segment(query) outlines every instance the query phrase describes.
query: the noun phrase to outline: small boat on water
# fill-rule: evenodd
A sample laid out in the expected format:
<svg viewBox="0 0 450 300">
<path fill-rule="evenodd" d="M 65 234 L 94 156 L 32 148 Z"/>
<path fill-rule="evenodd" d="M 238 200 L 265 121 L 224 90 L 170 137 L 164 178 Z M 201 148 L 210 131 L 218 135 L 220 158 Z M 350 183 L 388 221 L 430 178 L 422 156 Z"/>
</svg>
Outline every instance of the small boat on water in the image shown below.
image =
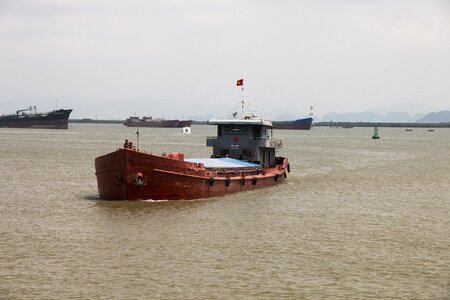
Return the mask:
<svg viewBox="0 0 450 300">
<path fill-rule="evenodd" d="M 372 139 L 378 139 L 380 138 L 378 133 L 378 129 L 376 125 L 374 128 L 374 132 L 372 136 Z"/>
<path fill-rule="evenodd" d="M 288 158 L 275 156 L 275 150 L 282 147 L 282 141 L 272 138 L 273 126 L 271 122 L 252 115 L 246 115 L 241 119 L 210 119 L 207 124 L 217 126 L 217 136 L 206 138 L 206 145 L 212 147 L 212 154 L 210 158 L 185 158 L 183 153 L 176 152 L 164 153 L 160 155 L 147 152 L 134 146 L 132 142 L 126 141 L 122 148 L 95 159 L 95 166 L 99 196 L 101 199 L 114 200 L 143 200 L 147 199 L 158 200 L 185 200 L 205 198 L 270 186 L 284 182 L 290 169 Z"/>
<path fill-rule="evenodd" d="M 138 117 L 131 117 L 126 120 L 125 121 L 123 125 L 129 127 L 157 127 L 176 128 L 191 127 L 192 123 L 192 120 L 177 120 L 179 119 L 168 120 L 161 118 L 154 118 L 150 116 L 151 117 L 144 117 L 141 119 Z"/>
<path fill-rule="evenodd" d="M 15 114 L 5 115 L 0 115 L 0 127 L 17 128 L 28 128 L 51 129 L 68 129 L 68 120 L 71 113 L 73 109 L 57 109 L 49 112 L 41 113 L 37 112 L 36 106 L 31 106 L 27 109 L 23 109 L 17 110 Z"/>
</svg>

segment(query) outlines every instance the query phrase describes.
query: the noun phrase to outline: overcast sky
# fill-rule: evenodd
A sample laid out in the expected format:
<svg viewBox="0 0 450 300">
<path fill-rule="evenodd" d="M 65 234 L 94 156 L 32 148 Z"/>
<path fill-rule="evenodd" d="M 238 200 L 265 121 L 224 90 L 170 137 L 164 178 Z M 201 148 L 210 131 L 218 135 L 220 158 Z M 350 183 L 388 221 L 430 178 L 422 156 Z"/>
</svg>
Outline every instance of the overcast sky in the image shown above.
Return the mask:
<svg viewBox="0 0 450 300">
<path fill-rule="evenodd" d="M 437 110 L 450 109 L 450 0 L 224 0 L 0 0 L 0 113 L 11 113 L 20 108 L 36 105 L 39 111 L 53 109 L 59 98 L 59 106 L 74 108 L 72 118 L 125 118 L 130 115 L 180 118 L 193 115 L 225 116 L 233 111 L 241 94 L 235 80 L 245 79 L 245 95 L 254 110 L 269 117 L 285 112 L 301 116 L 306 115 L 311 104 L 318 116 L 330 112 L 357 112 L 389 106 L 398 107 L 407 102 L 412 110 L 415 104 Z"/>
</svg>

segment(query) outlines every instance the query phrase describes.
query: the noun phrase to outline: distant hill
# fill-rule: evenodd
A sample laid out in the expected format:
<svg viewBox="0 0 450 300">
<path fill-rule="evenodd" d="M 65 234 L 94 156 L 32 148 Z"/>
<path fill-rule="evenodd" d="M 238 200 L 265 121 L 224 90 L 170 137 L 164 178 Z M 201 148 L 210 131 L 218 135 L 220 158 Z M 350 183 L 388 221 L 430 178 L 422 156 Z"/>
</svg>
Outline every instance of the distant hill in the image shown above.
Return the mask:
<svg viewBox="0 0 450 300">
<path fill-rule="evenodd" d="M 423 117 L 417 120 L 416 122 L 421 123 L 441 123 L 450 122 L 450 111 L 442 111 L 438 112 L 432 112 L 427 114 Z"/>
<path fill-rule="evenodd" d="M 375 113 L 368 111 L 364 112 L 354 113 L 340 113 L 332 112 L 325 115 L 320 118 L 320 121 L 331 122 L 329 121 L 338 122 L 382 122 L 382 121 L 384 117 L 382 114 Z"/>
<path fill-rule="evenodd" d="M 399 103 L 377 107 L 372 108 L 369 110 L 375 113 L 379 113 L 385 115 L 389 114 L 391 112 L 405 112 L 409 114 L 410 116 L 414 116 L 422 113 L 425 112 L 437 111 L 439 109 L 438 108 L 431 106 L 427 104 L 419 103 L 413 103 L 409 102 L 411 103 Z"/>
<path fill-rule="evenodd" d="M 412 116 L 406 112 L 402 111 L 389 112 L 385 114 L 377 113 L 369 111 L 364 112 L 354 113 L 340 113 L 332 112 L 325 115 L 318 119 L 318 121 L 327 122 L 373 122 L 396 123 L 413 123 L 417 121 L 425 116 L 425 114 L 417 114 Z M 425 122 L 430 122 L 429 120 Z"/>
<path fill-rule="evenodd" d="M 414 122 L 418 119 L 413 119 L 408 113 L 401 111 L 397 111 L 399 112 L 390 112 L 385 115 L 383 119 L 383 122 L 400 122 L 405 123 Z"/>
</svg>

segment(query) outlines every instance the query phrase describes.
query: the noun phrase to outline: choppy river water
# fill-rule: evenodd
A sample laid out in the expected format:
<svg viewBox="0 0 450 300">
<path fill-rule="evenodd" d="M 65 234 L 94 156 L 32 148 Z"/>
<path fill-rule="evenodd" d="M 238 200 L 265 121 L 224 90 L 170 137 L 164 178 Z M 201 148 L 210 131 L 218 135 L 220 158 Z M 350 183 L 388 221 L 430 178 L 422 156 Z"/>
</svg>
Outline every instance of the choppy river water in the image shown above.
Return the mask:
<svg viewBox="0 0 450 300">
<path fill-rule="evenodd" d="M 135 130 L 120 125 L 70 124 L 69 130 L 0 129 L 0 299 L 347 299 L 450 299 L 450 129 L 438 129 L 430 133 L 424 128 L 408 132 L 399 128 L 380 128 L 381 140 L 371 140 L 372 128 L 343 129 L 316 127 L 309 131 L 274 131 L 275 137 L 285 140 L 280 154 L 289 158 L 292 170 L 286 183 L 274 187 L 193 202 L 110 202 L 97 200 L 94 159 L 121 146 L 125 138 L 135 141 Z M 187 157 L 209 157 L 211 150 L 205 146 L 205 138 L 215 134 L 215 127 L 193 126 L 193 135 L 182 135 L 179 129 L 140 128 L 139 147 L 155 153 L 174 151 L 184 152 Z"/>
</svg>

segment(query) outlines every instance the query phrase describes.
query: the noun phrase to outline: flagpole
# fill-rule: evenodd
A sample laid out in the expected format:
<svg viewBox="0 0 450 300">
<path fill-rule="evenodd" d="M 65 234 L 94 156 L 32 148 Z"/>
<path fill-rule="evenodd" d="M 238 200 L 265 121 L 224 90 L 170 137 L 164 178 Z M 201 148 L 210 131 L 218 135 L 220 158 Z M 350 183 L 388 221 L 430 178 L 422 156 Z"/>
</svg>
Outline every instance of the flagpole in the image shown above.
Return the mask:
<svg viewBox="0 0 450 300">
<path fill-rule="evenodd" d="M 244 111 L 245 107 L 244 96 L 244 87 L 242 84 L 242 98 L 241 102 L 242 114 L 242 119 L 244 119 Z"/>
<path fill-rule="evenodd" d="M 241 90 L 242 94 L 241 103 L 241 107 L 242 119 L 244 119 L 244 110 L 245 106 L 244 97 L 244 79 L 239 79 L 236 84 L 237 86 L 241 86 L 242 87 Z"/>
</svg>

